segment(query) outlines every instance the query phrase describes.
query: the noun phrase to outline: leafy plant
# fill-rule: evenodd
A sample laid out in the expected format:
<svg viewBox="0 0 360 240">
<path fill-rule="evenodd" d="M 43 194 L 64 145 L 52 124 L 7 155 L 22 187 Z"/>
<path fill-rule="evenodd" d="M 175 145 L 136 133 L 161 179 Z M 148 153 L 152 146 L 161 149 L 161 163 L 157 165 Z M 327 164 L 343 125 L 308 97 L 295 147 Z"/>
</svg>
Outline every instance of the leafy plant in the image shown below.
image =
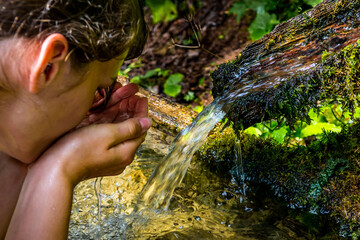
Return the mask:
<svg viewBox="0 0 360 240">
<path fill-rule="evenodd" d="M 176 5 L 170 0 L 145 0 L 146 4 L 150 9 L 152 13 L 153 21 L 155 23 L 157 23 L 161 21 L 166 22 L 172 21 L 173 20 L 177 18 L 178 14 Z"/>
<path fill-rule="evenodd" d="M 322 2 L 322 0 L 304 0 L 305 3 L 313 7 Z"/>
<path fill-rule="evenodd" d="M 252 39 L 255 40 L 259 39 L 264 35 L 268 33 L 272 30 L 274 26 L 280 23 L 275 14 L 270 14 L 266 12 L 263 6 L 259 6 L 257 9 L 257 14 L 255 19 L 251 24 L 248 30 Z"/>
<path fill-rule="evenodd" d="M 175 73 L 175 74 L 170 75 L 168 79 L 166 81 L 164 85 L 164 93 L 168 95 L 168 96 L 175 97 L 180 94 L 181 90 L 181 85 L 178 84 L 183 81 L 183 75 L 179 73 Z"/>
<path fill-rule="evenodd" d="M 204 106 L 202 105 L 198 105 L 194 107 L 193 110 L 199 113 L 203 110 Z"/>
<path fill-rule="evenodd" d="M 292 139 L 301 139 L 306 138 L 312 136 L 318 136 L 325 132 L 340 132 L 343 126 L 347 124 L 352 123 L 351 116 L 350 112 L 344 111 L 341 107 L 336 104 L 334 104 L 323 107 L 320 114 L 315 113 L 312 109 L 308 112 L 311 119 L 311 124 L 297 123 L 295 129 L 295 131 L 291 131 L 290 128 L 283 123 L 279 123 L 273 120 L 263 123 L 259 123 L 254 126 L 247 128 L 244 132 L 248 134 L 264 137 L 265 138 L 270 137 L 274 139 L 279 143 L 283 143 L 287 140 Z M 360 118 L 360 108 L 357 108 L 354 115 L 354 118 Z"/>
<path fill-rule="evenodd" d="M 238 23 L 248 10 L 256 12 L 256 16 L 248 29 L 252 40 L 258 40 L 264 35 L 268 33 L 279 23 L 297 15 L 302 11 L 306 10 L 312 7 L 321 2 L 321 0 L 295 0 L 291 1 L 279 0 L 244 0 L 242 1 L 235 1 L 229 11 L 229 14 L 235 14 Z"/>
<path fill-rule="evenodd" d="M 163 70 L 160 68 L 156 68 L 146 72 L 144 75 L 140 75 L 134 76 L 131 80 L 131 82 L 142 86 L 146 88 L 151 87 L 156 85 L 161 84 L 163 78 L 166 78 L 169 74 L 169 70 Z"/>
<path fill-rule="evenodd" d="M 185 96 L 184 95 L 184 100 L 189 102 L 190 101 L 194 100 L 195 99 L 195 95 L 194 92 L 190 91 L 189 90 Z"/>
<path fill-rule="evenodd" d="M 142 61 L 142 60 L 140 57 L 137 61 L 133 62 L 128 65 L 127 65 L 125 69 L 121 69 L 118 73 L 118 75 L 124 77 L 129 78 L 128 73 L 132 71 L 134 69 L 139 68 L 143 66 Z"/>
<path fill-rule="evenodd" d="M 163 70 L 160 68 L 156 68 L 146 72 L 144 75 L 136 75 L 129 81 L 148 89 L 152 91 L 154 86 L 163 86 L 165 94 L 172 97 L 177 97 L 181 92 L 181 86 L 179 83 L 183 81 L 183 75 L 179 73 L 171 74 L 169 70 Z M 130 71 L 139 66 L 139 64 L 131 63 L 125 70 L 121 70 L 118 75 L 122 76 L 129 77 L 128 74 Z M 189 91 L 184 98 L 187 101 L 192 101 L 195 97 L 193 92 Z"/>
</svg>

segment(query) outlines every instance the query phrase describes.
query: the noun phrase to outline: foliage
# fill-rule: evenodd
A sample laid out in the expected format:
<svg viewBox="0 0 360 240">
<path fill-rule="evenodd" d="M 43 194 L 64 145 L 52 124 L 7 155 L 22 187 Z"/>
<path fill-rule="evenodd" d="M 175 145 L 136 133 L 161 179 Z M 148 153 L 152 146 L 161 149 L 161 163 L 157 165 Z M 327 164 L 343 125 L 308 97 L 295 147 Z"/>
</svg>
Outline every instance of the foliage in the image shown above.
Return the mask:
<svg viewBox="0 0 360 240">
<path fill-rule="evenodd" d="M 255 92 L 248 95 L 234 100 L 231 109 L 228 114 L 229 119 L 234 122 L 236 129 L 247 128 L 259 122 L 270 119 L 274 119 L 281 124 L 283 122 L 292 129 L 296 128 L 297 121 L 311 123 L 311 118 L 308 113 L 312 107 L 315 113 L 319 113 L 326 104 L 330 102 L 337 103 L 341 108 L 349 111 L 348 116 L 343 116 L 344 120 L 355 116 L 360 98 L 358 77 L 360 73 L 359 67 L 360 61 L 360 42 L 349 45 L 339 52 L 334 52 L 328 53 L 325 61 L 318 64 L 317 67 L 305 73 L 298 73 L 277 85 L 264 91 Z M 220 66 L 218 70 L 212 74 L 214 81 L 215 97 L 219 94 L 219 90 L 224 89 L 234 84 L 229 82 L 233 73 L 237 73 L 241 67 L 237 64 L 242 59 L 237 59 L 236 61 Z M 229 80 L 225 78 L 229 75 Z"/>
<path fill-rule="evenodd" d="M 322 0 L 304 0 L 305 3 L 313 7 L 322 2 Z"/>
<path fill-rule="evenodd" d="M 198 105 L 194 107 L 193 110 L 199 113 L 203 110 L 204 106 L 202 105 Z"/>
<path fill-rule="evenodd" d="M 255 20 L 252 22 L 248 30 L 249 30 L 250 36 L 252 40 L 256 40 L 261 38 L 264 35 L 268 33 L 272 30 L 274 26 L 280 23 L 275 14 L 269 14 L 269 13 L 265 11 L 264 7 L 259 6 L 256 12 L 257 12 Z"/>
<path fill-rule="evenodd" d="M 142 61 L 142 60 L 140 57 L 137 61 L 133 62 L 132 62 L 128 65 L 127 65 L 125 69 L 120 69 L 120 72 L 119 70 L 118 75 L 124 77 L 129 78 L 129 77 L 128 73 L 132 71 L 134 69 L 139 68 L 143 66 Z"/>
<path fill-rule="evenodd" d="M 310 137 L 316 135 L 320 135 L 326 132 L 340 132 L 345 124 L 353 122 L 350 111 L 345 111 L 337 104 L 330 104 L 330 105 L 322 107 L 319 113 L 316 113 L 313 108 L 307 113 L 311 119 L 311 123 L 309 124 L 303 123 L 299 121 L 294 126 L 294 132 L 283 122 L 279 124 L 277 121 L 273 120 L 262 123 L 259 123 L 244 130 L 245 133 L 254 135 L 266 138 L 266 137 L 270 137 L 274 139 L 279 143 L 290 142 L 296 139 L 301 139 Z M 355 120 L 360 118 L 360 108 L 356 108 L 354 116 Z"/>
<path fill-rule="evenodd" d="M 164 85 L 164 94 L 165 92 L 168 96 L 175 97 L 180 94 L 181 90 L 181 85 L 178 84 L 183 81 L 183 75 L 179 73 L 175 73 L 177 74 L 172 74 L 166 81 Z"/>
<path fill-rule="evenodd" d="M 184 100 L 189 102 L 190 101 L 194 100 L 195 99 L 195 95 L 194 92 L 190 91 L 188 91 L 188 93 L 184 96 Z"/>
<path fill-rule="evenodd" d="M 301 11 L 306 10 L 314 6 L 322 0 L 296 0 L 292 1 L 278 0 L 245 0 L 241 1 L 235 1 L 228 13 L 236 15 L 238 23 L 248 10 L 256 12 L 256 16 L 248 29 L 252 40 L 258 40 L 264 35 L 270 32 L 276 25 L 293 17 L 300 13 Z"/>
<path fill-rule="evenodd" d="M 177 8 L 175 4 L 170 0 L 145 0 L 146 4 L 150 9 L 152 13 L 153 22 L 156 23 L 161 22 L 159 21 L 167 22 L 171 21 L 177 18 L 178 14 Z"/>
<path fill-rule="evenodd" d="M 177 97 L 181 92 L 181 86 L 179 83 L 183 81 L 183 75 L 179 73 L 170 74 L 170 70 L 163 70 L 160 68 L 156 68 L 146 72 L 144 75 L 137 75 L 133 77 L 130 81 L 134 83 L 150 90 L 156 86 L 163 86 L 163 92 L 169 96 L 173 97 Z M 134 69 L 142 66 L 141 59 L 130 64 L 126 68 L 119 71 L 118 75 L 129 78 L 129 73 Z M 184 97 L 186 101 L 192 101 L 195 97 L 193 92 L 189 91 Z"/>
</svg>

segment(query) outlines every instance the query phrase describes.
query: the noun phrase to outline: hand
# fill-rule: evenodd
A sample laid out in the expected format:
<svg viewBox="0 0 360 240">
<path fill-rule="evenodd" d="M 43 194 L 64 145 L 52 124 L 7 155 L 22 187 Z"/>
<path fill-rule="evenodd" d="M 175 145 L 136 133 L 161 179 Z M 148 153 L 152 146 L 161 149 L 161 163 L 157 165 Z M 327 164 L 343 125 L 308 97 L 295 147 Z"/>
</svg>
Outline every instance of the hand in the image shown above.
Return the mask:
<svg viewBox="0 0 360 240">
<path fill-rule="evenodd" d="M 147 118 L 147 99 L 135 95 L 138 91 L 137 85 L 131 84 L 122 87 L 120 83 L 116 83 L 105 109 L 100 112 L 91 111 L 78 127 L 60 139 L 42 155 L 34 165 L 35 168 L 44 168 L 44 172 L 53 169 L 63 169 L 71 180 L 75 184 L 84 179 L 95 177 L 120 174 L 124 170 L 126 166 L 132 162 L 135 152 L 145 138 L 145 131 L 151 126 L 151 121 Z M 99 97 L 95 99 L 93 106 L 99 105 L 104 98 Z M 54 164 L 59 164 L 55 168 Z"/>
<path fill-rule="evenodd" d="M 50 239 L 54 237 L 66 239 L 71 207 L 73 188 L 82 180 L 95 177 L 120 174 L 132 161 L 136 151 L 145 138 L 145 133 L 151 125 L 151 120 L 147 117 L 147 100 L 134 95 L 137 89 L 132 86 L 121 88 L 117 85 L 104 112 L 89 114 L 87 125 L 94 123 L 103 123 L 83 127 L 66 134 L 62 137 L 43 153 L 38 160 L 30 166 L 18 200 L 12 219 L 6 237 L 10 239 Z"/>
<path fill-rule="evenodd" d="M 75 128 L 80 128 L 89 125 L 102 123 L 121 122 L 127 119 L 137 117 L 146 117 L 148 111 L 147 106 L 147 102 L 146 98 L 142 98 L 135 95 L 139 90 L 138 85 L 131 83 L 122 87 L 120 83 L 115 83 L 112 90 L 111 95 L 108 102 L 103 110 L 90 111 L 83 121 Z M 104 104 L 106 98 L 105 93 L 102 97 L 98 92 L 91 109 L 95 109 Z"/>
<path fill-rule="evenodd" d="M 145 133 L 151 124 L 151 120 L 147 118 L 132 118 L 120 123 L 112 124 L 100 124 L 88 126 L 69 133 L 60 139 L 39 158 L 32 168 L 37 169 L 38 174 L 53 174 L 52 171 L 55 171 L 57 175 L 60 171 L 74 186 L 82 180 L 102 176 L 107 176 L 120 174 L 125 168 L 125 167 L 131 163 L 138 148 L 145 138 Z"/>
</svg>

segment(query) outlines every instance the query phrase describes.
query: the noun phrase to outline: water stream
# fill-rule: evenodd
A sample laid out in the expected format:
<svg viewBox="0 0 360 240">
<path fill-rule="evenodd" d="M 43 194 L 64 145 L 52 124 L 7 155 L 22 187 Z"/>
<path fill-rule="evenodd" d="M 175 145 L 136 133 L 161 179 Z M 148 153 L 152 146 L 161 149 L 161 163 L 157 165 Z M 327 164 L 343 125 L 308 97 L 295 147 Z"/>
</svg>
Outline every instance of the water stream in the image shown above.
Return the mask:
<svg viewBox="0 0 360 240">
<path fill-rule="evenodd" d="M 176 138 L 172 144 L 169 154 L 162 160 L 153 173 L 142 191 L 139 197 L 138 209 L 146 208 L 150 207 L 156 209 L 160 207 L 164 209 L 168 209 L 171 198 L 175 188 L 180 184 L 186 173 L 191 161 L 193 154 L 199 149 L 206 139 L 209 131 L 213 129 L 218 122 L 225 116 L 225 112 L 222 109 L 224 106 L 217 101 L 215 101 L 197 116 L 191 125 L 182 131 Z"/>
<path fill-rule="evenodd" d="M 279 211 L 271 209 L 271 199 L 267 199 L 265 204 L 250 201 L 241 203 L 239 199 L 244 199 L 241 188 L 239 188 L 235 180 L 230 179 L 226 180 L 206 170 L 196 161 L 192 161 L 183 180 L 174 191 L 167 210 L 147 208 L 140 211 L 135 211 L 138 207 L 138 197 L 154 169 L 168 154 L 170 144 L 174 138 L 155 129 L 150 129 L 146 140 L 139 151 L 133 163 L 119 176 L 104 177 L 101 182 L 101 199 L 96 197 L 97 193 L 94 188 L 96 184 L 95 180 L 88 180 L 80 183 L 75 190 L 69 233 L 69 239 L 75 240 L 104 239 L 288 239 L 293 234 L 287 224 L 277 217 Z M 101 205 L 101 235 L 99 235 L 98 208 L 99 200 Z M 277 219 L 272 223 L 265 219 Z M 249 198 L 250 193 L 246 193 Z"/>
<path fill-rule="evenodd" d="M 249 69 L 241 68 L 238 74 L 233 74 L 234 81 L 242 83 L 229 88 L 226 95 L 217 98 L 197 116 L 191 124 L 178 134 L 171 146 L 169 153 L 159 164 L 151 176 L 140 194 L 137 209 L 138 212 L 145 208 L 162 209 L 168 209 L 171 198 L 175 188 L 180 184 L 189 166 L 193 155 L 202 145 L 205 141 L 209 133 L 221 119 L 222 120 L 229 110 L 231 105 L 235 99 L 243 97 L 254 91 L 264 88 L 264 85 L 269 85 L 268 81 L 260 81 L 263 79 L 243 78 L 241 77 L 246 74 Z M 278 84 L 286 79 L 279 77 L 271 84 Z M 241 146 L 238 146 L 239 158 L 237 161 L 241 161 Z M 243 195 L 245 195 L 245 186 L 243 180 Z M 240 178 L 245 175 L 242 169 Z"/>
</svg>

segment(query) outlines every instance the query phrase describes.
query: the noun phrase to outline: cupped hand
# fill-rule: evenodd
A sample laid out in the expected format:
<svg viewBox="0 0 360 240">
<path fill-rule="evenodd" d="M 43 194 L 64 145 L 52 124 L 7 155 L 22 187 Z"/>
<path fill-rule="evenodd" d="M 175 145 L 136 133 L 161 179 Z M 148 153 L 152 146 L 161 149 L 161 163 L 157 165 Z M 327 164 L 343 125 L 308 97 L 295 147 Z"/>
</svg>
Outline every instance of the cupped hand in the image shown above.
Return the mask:
<svg viewBox="0 0 360 240">
<path fill-rule="evenodd" d="M 132 118 L 119 123 L 115 123 L 97 124 L 81 128 L 66 135 L 60 139 L 42 155 L 38 161 L 34 164 L 33 168 L 42 168 L 44 172 L 54 169 L 61 172 L 74 186 L 82 180 L 102 176 L 107 176 L 120 174 L 133 160 L 136 151 L 145 138 L 145 133 L 151 125 L 151 119 L 147 118 Z"/>
<path fill-rule="evenodd" d="M 134 95 L 140 90 L 136 84 L 131 83 L 127 85 L 123 86 L 119 83 L 115 83 L 112 90 L 111 95 L 108 102 L 106 104 L 106 96 L 97 93 L 92 107 L 89 112 L 85 118 L 76 128 L 79 128 L 93 124 L 106 123 L 110 123 L 121 122 L 127 119 L 137 117 L 146 117 L 148 112 L 148 108 L 147 99 Z M 104 101 L 106 105 L 104 109 L 100 108 L 104 103 Z"/>
<path fill-rule="evenodd" d="M 147 118 L 148 110 L 147 99 L 135 95 L 138 91 L 138 87 L 134 84 L 129 84 L 122 87 L 120 83 L 116 83 L 113 88 L 109 100 L 104 109 L 89 112 L 85 119 L 73 130 L 62 137 L 41 156 L 32 167 L 50 175 L 52 170 L 58 171 L 59 170 L 75 185 L 82 180 L 102 176 L 116 175 L 121 173 L 127 165 L 131 163 L 138 148 L 145 138 L 146 132 L 151 125 L 151 120 Z M 100 105 L 106 99 L 98 95 L 94 101 L 92 110 Z"/>
</svg>

